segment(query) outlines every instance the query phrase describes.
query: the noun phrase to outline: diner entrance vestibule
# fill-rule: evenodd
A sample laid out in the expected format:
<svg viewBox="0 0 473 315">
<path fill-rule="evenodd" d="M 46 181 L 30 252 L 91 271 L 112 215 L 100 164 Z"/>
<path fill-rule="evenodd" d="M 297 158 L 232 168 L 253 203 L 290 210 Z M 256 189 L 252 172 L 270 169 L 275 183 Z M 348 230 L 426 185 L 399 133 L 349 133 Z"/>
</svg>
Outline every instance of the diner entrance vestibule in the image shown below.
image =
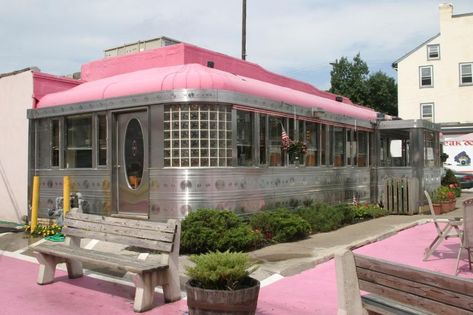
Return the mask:
<svg viewBox="0 0 473 315">
<path fill-rule="evenodd" d="M 149 217 L 149 180 L 148 167 L 149 163 L 148 136 L 148 111 L 142 111 L 118 113 L 114 115 L 115 125 L 114 136 L 115 151 L 114 162 L 114 175 L 117 183 L 115 191 L 117 215 L 122 216 L 130 216 Z"/>
</svg>

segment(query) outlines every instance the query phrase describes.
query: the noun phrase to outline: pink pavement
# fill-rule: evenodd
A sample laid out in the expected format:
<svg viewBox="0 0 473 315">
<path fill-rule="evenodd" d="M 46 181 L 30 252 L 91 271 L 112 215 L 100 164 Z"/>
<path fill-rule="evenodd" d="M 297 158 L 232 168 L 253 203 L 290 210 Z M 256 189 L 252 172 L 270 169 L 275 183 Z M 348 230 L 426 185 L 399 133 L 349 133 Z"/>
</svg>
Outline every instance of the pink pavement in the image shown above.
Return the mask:
<svg viewBox="0 0 473 315">
<path fill-rule="evenodd" d="M 79 279 L 69 280 L 65 272 L 57 271 L 57 279 L 53 284 L 40 286 L 35 283 L 38 269 L 36 264 L 5 256 L 0 256 L 0 315 L 27 314 L 133 314 L 132 305 L 133 287 L 96 279 L 86 276 Z M 282 279 L 261 289 L 257 310 L 257 314 L 337 314 L 336 276 L 334 262 L 330 260 L 300 274 Z M 414 266 L 448 274 L 454 274 L 456 256 L 459 246 L 459 239 L 451 239 L 443 243 L 426 262 L 422 260 L 424 249 L 436 235 L 434 224 L 423 224 L 400 232 L 384 240 L 361 247 L 356 252 Z M 157 294 L 154 308 L 144 314 L 187 314 L 186 300 L 182 300 L 174 303 L 164 304 L 162 295 Z M 460 263 L 460 277 L 473 278 L 473 273 L 468 271 L 465 252 Z"/>
</svg>

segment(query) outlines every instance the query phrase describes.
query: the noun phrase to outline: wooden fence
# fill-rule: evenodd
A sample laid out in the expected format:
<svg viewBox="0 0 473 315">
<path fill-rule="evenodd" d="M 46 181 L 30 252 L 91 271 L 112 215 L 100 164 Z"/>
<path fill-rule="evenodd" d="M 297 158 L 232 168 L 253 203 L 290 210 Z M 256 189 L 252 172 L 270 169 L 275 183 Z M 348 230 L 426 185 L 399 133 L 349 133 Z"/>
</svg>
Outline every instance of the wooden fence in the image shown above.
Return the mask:
<svg viewBox="0 0 473 315">
<path fill-rule="evenodd" d="M 417 178 L 395 177 L 384 178 L 383 189 L 383 201 L 384 207 L 388 210 L 390 214 L 417 214 L 419 211 L 418 203 L 419 199 L 419 184 Z"/>
</svg>

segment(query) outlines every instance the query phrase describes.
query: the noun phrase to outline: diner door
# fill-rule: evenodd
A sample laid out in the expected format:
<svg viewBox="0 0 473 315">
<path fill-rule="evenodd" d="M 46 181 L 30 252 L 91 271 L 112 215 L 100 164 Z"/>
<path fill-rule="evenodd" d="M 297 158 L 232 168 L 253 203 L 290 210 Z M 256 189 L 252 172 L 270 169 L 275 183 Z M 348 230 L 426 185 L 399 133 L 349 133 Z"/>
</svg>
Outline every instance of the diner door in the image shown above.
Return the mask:
<svg viewBox="0 0 473 315">
<path fill-rule="evenodd" d="M 149 179 L 148 162 L 149 158 L 148 141 L 148 115 L 147 111 L 137 111 L 139 112 L 116 113 L 115 152 L 115 159 L 116 199 L 117 211 L 119 216 L 128 216 L 149 217 Z"/>
</svg>

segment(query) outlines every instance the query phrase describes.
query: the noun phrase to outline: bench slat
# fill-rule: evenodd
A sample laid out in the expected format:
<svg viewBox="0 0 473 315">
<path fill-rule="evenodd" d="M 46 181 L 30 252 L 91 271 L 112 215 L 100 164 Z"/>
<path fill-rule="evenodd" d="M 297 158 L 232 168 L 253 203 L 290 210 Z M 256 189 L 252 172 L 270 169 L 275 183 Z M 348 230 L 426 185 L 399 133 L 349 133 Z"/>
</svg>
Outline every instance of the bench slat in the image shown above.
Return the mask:
<svg viewBox="0 0 473 315">
<path fill-rule="evenodd" d="M 447 290 L 471 297 L 473 297 L 473 281 L 452 276 L 451 275 L 441 274 L 426 270 L 405 265 L 395 263 L 358 254 L 354 254 L 355 264 L 358 267 L 383 273 L 405 279 L 413 279 L 417 282 L 438 288 L 438 290 Z"/>
<path fill-rule="evenodd" d="M 386 299 L 377 295 L 371 294 L 366 295 L 361 297 L 364 308 L 369 311 L 373 312 L 376 314 L 385 314 L 400 315 L 398 314 L 407 315 L 425 315 L 425 311 L 422 311 L 414 308 L 408 307 L 405 305 L 390 299 Z"/>
<path fill-rule="evenodd" d="M 360 283 L 360 289 L 364 290 L 361 284 L 370 283 L 370 288 L 376 288 L 376 291 L 369 291 L 375 293 L 385 292 L 387 288 L 395 290 L 401 296 L 409 296 L 413 302 L 417 303 L 420 301 L 422 307 L 426 304 L 436 301 L 455 306 L 455 310 L 459 309 L 464 309 L 473 311 L 471 297 L 466 295 L 444 289 L 440 290 L 438 287 L 426 284 L 420 283 L 417 280 L 417 274 L 412 273 L 412 278 L 408 279 L 405 279 L 375 271 L 357 267 L 357 273 Z M 405 302 L 405 297 L 399 302 Z M 411 305 L 415 306 L 418 304 L 413 304 Z"/>
<path fill-rule="evenodd" d="M 416 295 L 411 294 L 387 287 L 383 287 L 363 280 L 359 280 L 359 286 L 361 290 L 367 291 L 371 293 L 378 294 L 383 297 L 386 297 L 394 300 L 406 305 L 417 307 L 432 313 L 432 314 L 453 315 L 472 315 L 471 311 L 466 310 L 442 303 L 429 299 L 425 299 Z"/>
<path fill-rule="evenodd" d="M 131 219 L 118 218 L 112 217 L 81 213 L 76 211 L 69 211 L 66 216 L 66 221 L 68 218 L 83 221 L 100 223 L 133 228 L 144 230 L 150 230 L 154 231 L 158 230 L 162 232 L 173 233 L 175 232 L 175 220 L 169 220 L 171 224 L 151 221 Z"/>
<path fill-rule="evenodd" d="M 132 237 L 168 242 L 173 242 L 174 234 L 173 232 L 163 232 L 160 230 L 141 229 L 141 228 L 129 226 L 124 226 L 109 224 L 106 220 L 86 221 L 66 217 L 65 225 L 69 227 L 91 231 L 104 233 L 109 234 L 123 235 Z"/>
<path fill-rule="evenodd" d="M 145 260 L 138 260 L 134 257 L 121 255 L 108 252 L 102 252 L 80 248 L 70 247 L 62 244 L 52 243 L 43 243 L 34 247 L 34 251 L 59 257 L 78 260 L 83 262 L 102 265 L 119 271 L 128 271 L 137 273 L 166 268 L 169 266 L 161 264 L 160 260 L 149 258 Z"/>
<path fill-rule="evenodd" d="M 173 243 L 162 242 L 155 240 L 150 240 L 127 236 L 121 235 L 117 235 L 106 233 L 100 232 L 90 231 L 68 227 L 64 226 L 62 230 L 63 233 L 68 236 L 73 236 L 83 238 L 95 239 L 110 242 L 120 243 L 122 244 L 146 248 L 168 253 L 173 250 Z"/>
</svg>

